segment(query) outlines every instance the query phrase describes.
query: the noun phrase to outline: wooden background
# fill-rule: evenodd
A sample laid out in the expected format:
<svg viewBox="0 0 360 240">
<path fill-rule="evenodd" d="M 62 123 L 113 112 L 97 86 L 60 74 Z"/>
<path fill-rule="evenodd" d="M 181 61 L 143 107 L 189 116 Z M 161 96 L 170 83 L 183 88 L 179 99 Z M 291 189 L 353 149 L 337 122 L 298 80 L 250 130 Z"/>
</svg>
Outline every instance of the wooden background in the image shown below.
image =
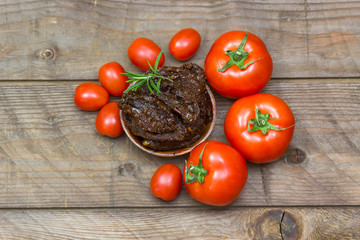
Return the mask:
<svg viewBox="0 0 360 240">
<path fill-rule="evenodd" d="M 360 1 L 320 0 L 219 1 L 173 0 L 150 1 L 112 0 L 2 0 L 0 4 L 0 239 L 127 239 L 142 238 L 167 239 L 360 239 Z M 150 180 L 155 170 L 164 163 L 171 162 L 182 168 L 187 155 L 171 159 L 155 157 L 140 151 L 123 135 L 114 140 L 97 134 L 94 124 L 97 112 L 83 112 L 72 103 L 75 87 L 85 81 L 98 82 L 97 73 L 100 66 L 109 61 L 118 61 L 129 71 L 137 71 L 127 58 L 127 48 L 137 37 L 147 37 L 153 40 L 165 51 L 166 65 L 181 65 L 169 55 L 167 46 L 172 35 L 184 27 L 192 27 L 199 31 L 202 37 L 201 47 L 191 61 L 201 65 L 214 40 L 223 33 L 232 30 L 248 30 L 263 39 L 274 61 L 274 71 L 271 81 L 263 91 L 279 96 L 289 104 L 296 118 L 296 129 L 288 152 L 277 162 L 264 165 L 248 164 L 249 176 L 246 186 L 236 201 L 228 207 L 216 208 L 203 205 L 191 199 L 184 188 L 174 201 L 165 202 L 152 196 L 149 186 Z M 217 123 L 210 139 L 227 142 L 223 132 L 224 117 L 233 101 L 215 94 L 218 108 Z"/>
</svg>

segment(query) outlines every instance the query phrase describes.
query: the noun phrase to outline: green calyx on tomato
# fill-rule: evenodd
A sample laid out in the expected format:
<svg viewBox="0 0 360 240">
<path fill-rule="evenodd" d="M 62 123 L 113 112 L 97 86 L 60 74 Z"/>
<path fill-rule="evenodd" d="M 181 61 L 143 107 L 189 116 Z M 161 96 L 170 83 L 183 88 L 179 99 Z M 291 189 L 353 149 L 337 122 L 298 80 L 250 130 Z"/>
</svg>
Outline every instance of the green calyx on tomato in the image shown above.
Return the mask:
<svg viewBox="0 0 360 240">
<path fill-rule="evenodd" d="M 261 59 L 254 60 L 244 64 L 244 61 L 249 57 L 249 53 L 244 50 L 245 45 L 247 40 L 247 31 L 242 41 L 235 51 L 229 50 L 225 51 L 224 55 L 225 54 L 228 55 L 230 58 L 228 62 L 220 69 L 218 67 L 218 71 L 221 72 L 223 72 L 234 65 L 238 66 L 239 69 L 243 70 L 247 68 L 250 65 Z"/>
<path fill-rule="evenodd" d="M 256 108 L 255 111 L 255 118 L 249 120 L 248 125 L 248 131 L 251 132 L 259 131 L 259 130 L 264 134 L 262 135 L 266 135 L 270 129 L 273 130 L 278 131 L 285 130 L 293 126 L 291 126 L 287 128 L 278 128 L 268 122 L 270 115 L 269 113 L 262 114 L 259 109 Z M 253 126 L 251 129 L 250 125 L 254 125 Z"/>
<path fill-rule="evenodd" d="M 202 151 L 199 157 L 199 161 L 198 165 L 191 165 L 187 170 L 186 168 L 185 177 L 185 181 L 188 185 L 188 183 L 192 183 L 198 181 L 201 185 L 204 181 L 204 179 L 208 172 L 207 170 L 203 168 L 202 163 L 202 158 L 205 148 L 207 144 L 206 144 L 202 150 Z"/>
</svg>

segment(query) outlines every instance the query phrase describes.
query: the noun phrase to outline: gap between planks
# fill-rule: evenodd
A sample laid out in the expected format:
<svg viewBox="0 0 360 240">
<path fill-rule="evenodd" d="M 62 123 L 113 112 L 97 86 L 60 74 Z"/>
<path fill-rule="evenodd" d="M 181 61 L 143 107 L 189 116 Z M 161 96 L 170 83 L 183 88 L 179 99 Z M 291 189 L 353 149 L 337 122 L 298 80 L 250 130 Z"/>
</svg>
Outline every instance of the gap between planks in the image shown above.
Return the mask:
<svg viewBox="0 0 360 240">
<path fill-rule="evenodd" d="M 283 82 L 296 83 L 312 82 L 335 83 L 360 83 L 360 76 L 358 77 L 335 77 L 331 78 L 327 77 L 309 78 L 275 78 L 270 80 L 268 84 L 275 83 Z M 98 79 L 64 79 L 44 80 L 24 79 L 12 80 L 8 80 L 0 79 L 0 85 L 4 84 L 9 85 L 19 85 L 21 84 L 26 85 L 43 84 L 48 85 L 55 84 L 73 84 L 85 82 L 96 82 L 100 83 Z"/>
<path fill-rule="evenodd" d="M 360 205 L 285 205 L 263 205 L 241 206 L 226 206 L 220 207 L 207 205 L 193 206 L 178 206 L 172 205 L 166 206 L 139 206 L 133 207 L 123 206 L 115 207 L 111 206 L 99 207 L 38 207 L 23 208 L 23 207 L 18 208 L 14 207 L 8 208 L 4 207 L 0 208 L 0 212 L 3 211 L 93 211 L 102 210 L 109 211 L 107 210 L 121 211 L 142 210 L 140 211 L 169 210 L 181 211 L 184 210 L 200 210 L 198 211 L 207 210 L 217 210 L 221 211 L 230 210 L 256 209 L 262 208 L 270 210 L 277 209 L 311 209 L 315 208 L 320 210 L 323 209 L 353 209 L 360 208 Z"/>
</svg>

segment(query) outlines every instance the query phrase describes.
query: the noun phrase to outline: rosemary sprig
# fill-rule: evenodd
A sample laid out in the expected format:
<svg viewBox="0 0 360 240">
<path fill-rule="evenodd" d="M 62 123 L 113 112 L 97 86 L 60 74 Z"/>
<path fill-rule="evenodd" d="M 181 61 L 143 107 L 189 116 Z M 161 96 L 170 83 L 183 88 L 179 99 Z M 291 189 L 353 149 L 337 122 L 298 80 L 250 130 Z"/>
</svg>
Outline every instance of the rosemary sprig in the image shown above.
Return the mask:
<svg viewBox="0 0 360 240">
<path fill-rule="evenodd" d="M 168 78 L 168 77 L 163 76 L 157 72 L 160 59 L 163 52 L 162 50 L 157 57 L 154 66 L 151 66 L 151 65 L 147 59 L 147 61 L 152 72 L 153 73 L 143 74 L 137 74 L 129 72 L 125 70 L 125 73 L 121 73 L 121 74 L 130 78 L 130 79 L 125 82 L 136 82 L 136 83 L 128 87 L 124 92 L 125 93 L 131 91 L 137 91 L 138 88 L 145 84 L 153 95 L 156 91 L 157 94 L 161 93 L 160 88 L 161 81 L 164 79 L 173 82 L 172 77 Z M 155 83 L 154 79 L 157 79 L 156 85 Z"/>
</svg>

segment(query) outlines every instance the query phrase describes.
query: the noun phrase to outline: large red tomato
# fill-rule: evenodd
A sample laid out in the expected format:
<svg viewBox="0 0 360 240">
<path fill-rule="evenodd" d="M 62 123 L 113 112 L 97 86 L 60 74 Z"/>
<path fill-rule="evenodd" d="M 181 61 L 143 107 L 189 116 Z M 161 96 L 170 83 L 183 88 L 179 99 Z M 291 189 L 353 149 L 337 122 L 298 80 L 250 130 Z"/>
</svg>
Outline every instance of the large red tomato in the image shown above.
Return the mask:
<svg viewBox="0 0 360 240">
<path fill-rule="evenodd" d="M 105 104 L 109 102 L 109 97 L 110 99 L 108 92 L 103 87 L 98 84 L 90 82 L 80 84 L 75 91 L 74 102 L 80 109 L 90 111 L 98 110 L 102 108 Z"/>
<path fill-rule="evenodd" d="M 129 85 L 129 83 L 125 82 L 129 79 L 125 76 L 120 74 L 125 72 L 123 68 L 119 63 L 115 62 L 109 62 L 100 67 L 98 74 L 98 77 L 101 84 L 112 96 L 120 96 L 123 94 L 124 90 L 126 90 Z"/>
<path fill-rule="evenodd" d="M 201 42 L 201 37 L 199 33 L 195 30 L 191 28 L 187 28 L 181 30 L 175 34 L 172 38 L 169 43 L 169 50 L 172 56 L 176 59 L 180 61 L 185 61 L 189 59 L 196 53 L 200 46 Z"/>
<path fill-rule="evenodd" d="M 145 38 L 139 38 L 135 40 L 134 40 L 128 49 L 128 56 L 130 60 L 135 66 L 144 71 L 146 71 L 150 68 L 149 65 L 147 61 L 154 67 L 156 59 L 159 54 L 160 54 L 161 50 L 159 46 L 153 41 L 149 39 Z M 158 67 L 162 67 L 164 64 L 165 60 L 165 56 L 166 55 L 162 54 L 159 62 Z"/>
<path fill-rule="evenodd" d="M 200 144 L 192 150 L 184 168 L 184 177 L 185 187 L 188 193 L 196 200 L 205 204 L 217 206 L 224 206 L 229 204 L 235 200 L 245 185 L 247 178 L 247 165 L 240 153 L 230 146 L 220 142 L 214 141 L 207 141 Z"/>
<path fill-rule="evenodd" d="M 150 187 L 153 194 L 155 196 L 167 201 L 173 200 L 179 193 L 181 189 L 182 183 L 182 174 L 180 169 L 177 165 L 173 164 L 167 163 L 158 168 L 155 172 L 151 180 Z"/>
<path fill-rule="evenodd" d="M 231 106 L 225 118 L 224 128 L 226 137 L 231 145 L 240 152 L 245 159 L 251 162 L 258 163 L 265 163 L 275 161 L 283 155 L 287 149 L 291 141 L 295 126 L 295 120 L 292 111 L 284 101 L 278 97 L 270 94 L 260 93 L 239 99 Z"/>
<path fill-rule="evenodd" d="M 241 31 L 230 31 L 220 36 L 213 44 L 205 60 L 204 68 L 208 81 L 215 91 L 224 96 L 230 98 L 238 98 L 257 93 L 264 88 L 270 79 L 273 68 L 272 59 L 263 41 L 255 35 Z"/>
<path fill-rule="evenodd" d="M 121 125 L 119 109 L 116 102 L 111 102 L 107 104 L 99 111 L 95 121 L 95 126 L 97 130 L 100 134 L 105 135 L 111 137 L 116 137 L 120 136 L 123 132 L 124 131 L 122 125 Z"/>
</svg>

